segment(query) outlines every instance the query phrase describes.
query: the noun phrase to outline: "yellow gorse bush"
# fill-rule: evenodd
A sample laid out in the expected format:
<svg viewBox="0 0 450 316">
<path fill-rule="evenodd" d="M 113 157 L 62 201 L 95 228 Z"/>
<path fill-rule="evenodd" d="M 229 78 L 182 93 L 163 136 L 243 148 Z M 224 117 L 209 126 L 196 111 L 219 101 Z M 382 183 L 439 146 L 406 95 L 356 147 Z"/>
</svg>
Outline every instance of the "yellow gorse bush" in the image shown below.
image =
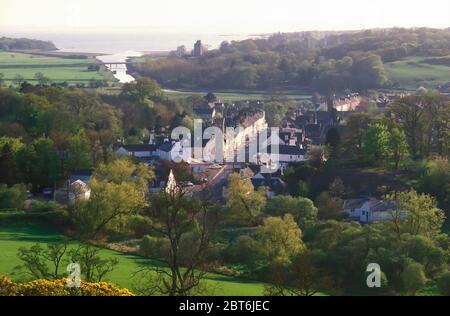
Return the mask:
<svg viewBox="0 0 450 316">
<path fill-rule="evenodd" d="M 36 280 L 24 283 L 16 283 L 7 277 L 3 276 L 0 276 L 0 296 L 135 296 L 132 292 L 125 288 L 120 288 L 111 283 L 105 282 L 88 282 L 82 281 L 79 288 L 71 288 L 66 285 L 66 279 L 54 280 Z"/>
</svg>

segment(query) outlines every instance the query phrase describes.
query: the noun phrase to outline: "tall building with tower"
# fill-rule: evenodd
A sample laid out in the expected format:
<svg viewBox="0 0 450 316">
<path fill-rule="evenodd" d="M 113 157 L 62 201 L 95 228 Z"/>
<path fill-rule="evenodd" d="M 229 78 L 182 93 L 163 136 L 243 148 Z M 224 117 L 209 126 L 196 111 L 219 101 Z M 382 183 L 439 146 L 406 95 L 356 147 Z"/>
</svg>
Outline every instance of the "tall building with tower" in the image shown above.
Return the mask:
<svg viewBox="0 0 450 316">
<path fill-rule="evenodd" d="M 199 57 L 203 55 L 206 50 L 206 49 L 202 44 L 201 40 L 198 40 L 194 45 L 194 49 L 192 54 L 194 58 L 195 57 Z"/>
</svg>

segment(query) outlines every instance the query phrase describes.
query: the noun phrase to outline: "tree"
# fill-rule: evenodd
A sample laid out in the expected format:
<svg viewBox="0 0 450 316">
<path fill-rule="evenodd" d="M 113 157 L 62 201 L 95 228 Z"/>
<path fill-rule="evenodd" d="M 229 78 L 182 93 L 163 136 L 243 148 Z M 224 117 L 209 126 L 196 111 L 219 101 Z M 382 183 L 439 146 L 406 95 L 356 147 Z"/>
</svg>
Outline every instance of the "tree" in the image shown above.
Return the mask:
<svg viewBox="0 0 450 316">
<path fill-rule="evenodd" d="M 337 159 L 339 155 L 339 147 L 341 140 L 340 134 L 337 128 L 336 127 L 332 127 L 327 131 L 326 135 L 326 139 L 325 143 L 330 147 L 330 157 L 334 159 Z"/>
<path fill-rule="evenodd" d="M 140 291 L 149 294 L 157 293 L 172 296 L 183 296 L 201 293 L 205 290 L 202 283 L 207 273 L 204 269 L 205 255 L 211 247 L 212 238 L 216 230 L 219 218 L 218 207 L 206 201 L 202 201 L 194 197 L 187 196 L 186 191 L 179 186 L 165 190 L 152 196 L 150 208 L 145 213 L 152 221 L 152 234 L 165 238 L 168 242 L 169 249 L 162 254 L 165 266 L 142 269 L 144 284 L 140 284 Z"/>
<path fill-rule="evenodd" d="M 25 185 L 20 184 L 16 184 L 10 187 L 5 184 L 0 183 L 0 209 L 23 209 L 26 197 L 25 195 L 26 191 Z"/>
<path fill-rule="evenodd" d="M 268 201 L 265 212 L 272 216 L 283 216 L 286 214 L 291 214 L 301 229 L 304 230 L 310 227 L 316 223 L 317 219 L 317 209 L 314 205 L 313 201 L 307 198 L 301 197 L 283 196 L 279 195 Z"/>
<path fill-rule="evenodd" d="M 292 263 L 288 267 L 279 264 L 273 266 L 270 272 L 271 278 L 271 284 L 265 286 L 265 295 L 274 296 L 313 296 L 326 286 L 326 279 L 322 272 L 315 266 L 312 251 L 305 251 L 296 256 Z"/>
<path fill-rule="evenodd" d="M 440 233 L 443 224 L 445 220 L 445 214 L 443 210 L 438 208 L 436 201 L 432 196 L 424 194 L 419 194 L 413 190 L 393 193 L 385 196 L 385 200 L 386 200 L 392 203 L 392 208 L 391 213 L 392 219 L 389 223 L 398 236 L 404 233 L 408 233 L 414 235 L 422 235 L 432 237 Z"/>
<path fill-rule="evenodd" d="M 14 184 L 18 182 L 18 175 L 16 159 L 16 155 L 18 151 L 24 147 L 24 144 L 22 143 L 20 138 L 0 137 L 0 169 L 2 172 L 0 175 L 0 183 L 5 183 L 9 185 Z"/>
<path fill-rule="evenodd" d="M 143 209 L 146 204 L 146 195 L 148 188 L 148 182 L 154 178 L 153 170 L 142 164 L 135 165 L 127 159 L 117 159 L 108 164 L 101 164 L 95 172 L 89 184 L 91 194 L 88 201 L 79 201 L 69 209 L 70 216 L 78 231 L 81 235 L 81 237 L 96 238 L 108 229 L 117 230 L 123 230 L 125 221 Z"/>
<path fill-rule="evenodd" d="M 372 116 L 368 113 L 352 113 L 349 117 L 347 121 L 347 126 L 346 131 L 344 135 L 344 145 L 343 147 L 352 157 L 357 158 L 362 152 L 364 136 L 369 126 L 373 120 Z"/>
<path fill-rule="evenodd" d="M 335 197 L 331 196 L 329 192 L 322 192 L 317 196 L 315 203 L 318 209 L 318 215 L 319 219 L 341 219 L 346 216 L 343 210 L 343 205 L 342 201 L 339 197 Z"/>
<path fill-rule="evenodd" d="M 214 102 L 218 99 L 217 98 L 214 94 L 215 93 L 210 92 L 208 93 L 204 96 L 204 99 L 207 103 Z"/>
<path fill-rule="evenodd" d="M 46 77 L 45 76 L 42 72 L 37 72 L 34 76 L 34 77 L 38 82 L 38 84 L 42 86 L 50 83 L 50 79 Z"/>
<path fill-rule="evenodd" d="M 53 186 L 58 176 L 58 157 L 52 140 L 50 139 L 41 137 L 35 140 L 30 144 L 17 152 L 17 164 L 19 173 L 24 182 L 31 183 L 38 187 L 45 186 Z"/>
<path fill-rule="evenodd" d="M 440 294 L 444 296 L 450 296 L 450 272 L 447 272 L 441 276 L 438 280 L 437 286 Z"/>
<path fill-rule="evenodd" d="M 425 169 L 422 175 L 419 179 L 419 183 L 418 187 L 420 192 L 430 194 L 436 198 L 438 202 L 440 207 L 445 210 L 448 218 L 450 218 L 450 162 L 445 158 L 440 158 L 438 157 L 427 162 Z"/>
<path fill-rule="evenodd" d="M 298 226 L 291 214 L 287 214 L 282 217 L 269 217 L 264 220 L 262 225 L 258 227 L 257 236 L 256 238 L 267 251 L 267 255 L 270 261 L 283 264 L 287 264 L 290 263 L 293 257 L 303 251 L 305 247 L 301 239 L 302 235 L 302 231 Z"/>
<path fill-rule="evenodd" d="M 66 162 L 67 169 L 89 169 L 93 167 L 93 164 L 91 154 L 91 147 L 89 139 L 88 139 L 84 130 L 80 130 L 77 134 L 70 136 L 68 140 L 68 158 Z"/>
<path fill-rule="evenodd" d="M 105 259 L 99 256 L 101 249 L 87 244 L 81 244 L 77 247 L 69 250 L 68 244 L 68 240 L 64 239 L 61 243 L 48 243 L 44 249 L 38 243 L 28 248 L 19 248 L 17 256 L 22 261 L 22 265 L 15 267 L 16 273 L 25 274 L 34 279 L 59 280 L 67 275 L 66 264 L 70 262 L 74 262 L 80 264 L 80 270 L 85 280 L 92 282 L 94 281 L 99 282 L 110 272 L 114 269 L 118 262 L 117 259 L 109 258 Z"/>
<path fill-rule="evenodd" d="M 267 258 L 267 249 L 264 248 L 258 240 L 248 235 L 241 235 L 231 242 L 231 243 L 226 249 L 224 258 L 227 262 L 244 265 L 246 268 L 245 273 L 250 276 L 253 276 L 257 271 L 260 266 L 263 266 L 265 258 Z"/>
<path fill-rule="evenodd" d="M 410 295 L 415 295 L 418 290 L 422 288 L 425 284 L 427 280 L 424 271 L 423 267 L 421 264 L 411 261 L 413 262 L 408 263 L 404 269 L 401 274 L 402 284 L 403 282 L 403 287 L 406 293 Z"/>
<path fill-rule="evenodd" d="M 0 73 L 0 87 L 1 89 L 4 85 L 5 84 L 4 75 L 3 73 Z"/>
<path fill-rule="evenodd" d="M 329 193 L 334 197 L 341 198 L 345 195 L 346 191 L 346 189 L 344 183 L 340 177 L 338 177 L 334 179 L 329 188 Z"/>
<path fill-rule="evenodd" d="M 324 166 L 327 160 L 327 153 L 328 155 L 327 147 L 323 146 L 312 146 L 307 155 L 308 157 L 309 164 L 315 168 L 320 169 Z"/>
<path fill-rule="evenodd" d="M 403 131 L 396 127 L 395 127 L 390 130 L 389 135 L 389 155 L 390 159 L 394 162 L 395 169 L 398 169 L 399 164 L 408 154 L 408 148 L 405 135 Z"/>
<path fill-rule="evenodd" d="M 23 264 L 15 267 L 16 273 L 25 274 L 35 279 L 39 279 L 56 280 L 62 277 L 66 274 L 64 263 L 67 261 L 64 257 L 67 251 L 67 241 L 65 240 L 61 243 L 50 243 L 44 248 L 37 244 L 34 245 L 29 248 L 19 248 L 17 256 L 22 262 Z"/>
<path fill-rule="evenodd" d="M 107 274 L 114 270 L 118 263 L 118 258 L 102 258 L 100 255 L 101 248 L 94 247 L 88 244 L 80 244 L 77 248 L 69 250 L 68 253 L 71 261 L 80 264 L 80 270 L 86 281 L 93 282 L 101 282 Z"/>
<path fill-rule="evenodd" d="M 228 176 L 227 194 L 227 207 L 229 212 L 229 216 L 231 220 L 241 225 L 252 225 L 256 224 L 261 211 L 266 206 L 266 198 L 265 191 L 261 189 L 256 192 L 251 182 L 242 178 L 239 174 L 233 173 Z"/>
<path fill-rule="evenodd" d="M 154 99 L 161 99 L 163 96 L 163 92 L 160 87 L 158 83 L 154 80 L 147 78 L 140 78 L 135 81 L 136 82 L 124 84 L 122 90 L 121 94 L 126 97 L 141 104 L 143 104 L 147 98 Z"/>
<path fill-rule="evenodd" d="M 364 136 L 363 141 L 363 152 L 367 160 L 373 162 L 377 162 L 384 161 L 388 157 L 389 151 L 389 132 L 386 126 L 381 124 L 375 124 L 370 126 Z"/>
<path fill-rule="evenodd" d="M 413 96 L 408 96 L 397 100 L 391 105 L 390 110 L 406 136 L 410 152 L 414 159 L 418 158 L 423 142 L 424 124 L 423 120 L 424 114 L 424 105 L 420 98 Z"/>
<path fill-rule="evenodd" d="M 21 87 L 21 86 L 25 81 L 24 77 L 18 74 L 16 75 L 15 76 L 12 81 L 17 87 Z"/>
</svg>

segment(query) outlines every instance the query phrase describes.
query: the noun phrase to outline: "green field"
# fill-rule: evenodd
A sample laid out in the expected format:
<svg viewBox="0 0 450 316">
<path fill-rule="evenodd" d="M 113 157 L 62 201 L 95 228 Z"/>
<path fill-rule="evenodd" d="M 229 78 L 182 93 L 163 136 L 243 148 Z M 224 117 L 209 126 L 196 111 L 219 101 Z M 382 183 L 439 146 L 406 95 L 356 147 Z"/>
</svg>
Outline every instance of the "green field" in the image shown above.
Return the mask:
<svg viewBox="0 0 450 316">
<path fill-rule="evenodd" d="M 29 247 L 37 243 L 42 243 L 42 244 L 61 241 L 61 236 L 54 230 L 37 226 L 16 226 L 0 226 L 0 274 L 11 276 L 11 273 L 20 262 L 17 257 L 17 250 L 21 247 Z M 263 295 L 264 285 L 260 283 L 218 274 L 210 274 L 205 282 L 214 295 L 232 296 L 231 295 L 243 296 L 247 295 L 252 296 L 258 296 Z M 132 274 L 144 265 L 148 265 L 157 264 L 157 262 L 135 255 L 126 254 L 106 249 L 101 250 L 101 256 L 105 257 L 113 257 L 118 259 L 119 263 L 114 271 L 107 276 L 107 280 L 127 288 L 132 289 L 135 282 Z"/>
<path fill-rule="evenodd" d="M 387 63 L 385 65 L 390 80 L 394 83 L 398 83 L 400 88 L 415 90 L 422 86 L 426 88 L 435 88 L 439 85 L 450 83 L 450 67 L 445 65 L 434 65 L 425 62 L 426 58 L 424 57 L 408 57 L 395 62 Z"/>
<path fill-rule="evenodd" d="M 271 94 L 260 91 L 218 91 L 220 92 L 213 91 L 217 98 L 224 102 L 232 102 L 246 100 L 262 100 L 271 96 Z M 180 98 L 184 98 L 188 97 L 192 95 L 198 95 L 205 96 L 209 91 L 199 91 L 177 90 L 171 90 L 169 89 L 165 91 L 169 98 L 175 100 Z M 309 100 L 311 97 L 311 95 L 305 94 L 298 92 L 285 91 L 277 94 L 278 96 L 283 97 L 289 100 Z"/>
<path fill-rule="evenodd" d="M 88 68 L 89 65 L 96 62 L 94 57 L 89 57 L 85 59 L 80 59 L 56 57 L 50 57 L 38 55 L 2 51 L 0 54 L 0 73 L 3 75 L 6 85 L 12 84 L 12 80 L 18 75 L 22 76 L 25 80 L 32 83 L 37 83 L 34 77 L 36 73 L 41 72 L 54 83 L 68 82 L 70 84 L 83 83 L 87 83 L 91 80 L 105 80 L 109 82 L 114 82 L 116 81 L 112 73 L 102 66 L 100 71 L 89 71 Z"/>
</svg>

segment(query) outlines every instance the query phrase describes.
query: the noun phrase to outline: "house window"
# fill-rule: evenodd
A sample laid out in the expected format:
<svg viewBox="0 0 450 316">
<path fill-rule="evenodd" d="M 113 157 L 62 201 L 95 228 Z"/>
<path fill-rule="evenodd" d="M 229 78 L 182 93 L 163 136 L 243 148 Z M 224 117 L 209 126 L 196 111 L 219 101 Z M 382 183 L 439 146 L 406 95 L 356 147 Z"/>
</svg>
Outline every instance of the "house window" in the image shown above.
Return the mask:
<svg viewBox="0 0 450 316">
<path fill-rule="evenodd" d="M 362 215 L 366 215 L 366 212 L 364 211 L 362 211 Z"/>
</svg>

